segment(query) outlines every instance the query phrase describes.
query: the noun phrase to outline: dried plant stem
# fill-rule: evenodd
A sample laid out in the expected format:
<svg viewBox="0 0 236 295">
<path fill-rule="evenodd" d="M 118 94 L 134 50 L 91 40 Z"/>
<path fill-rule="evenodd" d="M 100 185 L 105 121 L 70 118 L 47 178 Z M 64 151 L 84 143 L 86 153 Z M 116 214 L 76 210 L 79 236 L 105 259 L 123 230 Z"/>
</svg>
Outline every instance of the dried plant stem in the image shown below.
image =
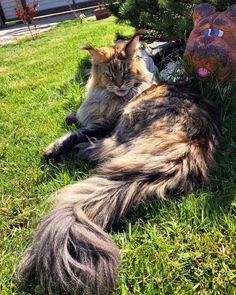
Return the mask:
<svg viewBox="0 0 236 295">
<path fill-rule="evenodd" d="M 27 21 L 23 21 L 24 23 L 27 27 L 33 40 L 35 40 L 37 35 L 37 30 L 35 21 L 33 24 L 35 32 L 35 36 L 33 33 L 32 28 L 31 30 L 30 25 Z"/>
</svg>

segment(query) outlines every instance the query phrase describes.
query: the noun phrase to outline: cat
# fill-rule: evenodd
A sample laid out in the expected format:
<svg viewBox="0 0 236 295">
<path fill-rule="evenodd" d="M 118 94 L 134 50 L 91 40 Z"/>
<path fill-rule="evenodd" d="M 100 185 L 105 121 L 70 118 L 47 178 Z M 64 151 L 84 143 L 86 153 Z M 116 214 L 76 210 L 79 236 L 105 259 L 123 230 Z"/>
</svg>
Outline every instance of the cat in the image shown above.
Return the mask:
<svg viewBox="0 0 236 295">
<path fill-rule="evenodd" d="M 67 123 L 75 123 L 80 122 L 83 127 L 75 132 L 66 135 L 58 139 L 47 148 L 44 154 L 44 159 L 57 159 L 62 155 L 72 151 L 74 146 L 80 142 L 86 141 L 88 137 L 94 137 L 98 138 L 110 133 L 114 128 L 123 108 L 131 98 L 141 93 L 155 83 L 155 77 L 153 73 L 149 71 L 140 51 L 139 32 L 130 41 L 119 41 L 114 46 L 108 47 L 94 48 L 90 46 L 82 46 L 81 48 L 89 51 L 92 59 L 92 64 L 91 77 L 87 85 L 87 91 L 85 99 L 78 111 L 74 113 L 69 114 L 66 119 Z"/>
<path fill-rule="evenodd" d="M 118 222 L 131 208 L 153 196 L 164 199 L 170 195 L 175 196 L 179 194 L 191 192 L 197 186 L 207 180 L 208 169 L 214 164 L 214 155 L 221 139 L 215 106 L 193 90 L 189 85 L 178 85 L 158 84 L 152 86 L 139 95 L 130 100 L 125 106 L 112 133 L 102 138 L 77 144 L 80 155 L 89 160 L 100 162 L 100 166 L 95 175 L 85 180 L 67 186 L 55 194 L 54 199 L 56 203 L 55 208 L 47 214 L 39 225 L 34 236 L 33 242 L 26 252 L 19 271 L 20 279 L 26 282 L 34 280 L 42 286 L 47 292 L 80 294 L 82 288 L 87 294 L 107 294 L 116 287 L 116 278 L 120 263 L 119 250 L 112 239 L 105 231 L 111 228 L 113 224 Z"/>
</svg>

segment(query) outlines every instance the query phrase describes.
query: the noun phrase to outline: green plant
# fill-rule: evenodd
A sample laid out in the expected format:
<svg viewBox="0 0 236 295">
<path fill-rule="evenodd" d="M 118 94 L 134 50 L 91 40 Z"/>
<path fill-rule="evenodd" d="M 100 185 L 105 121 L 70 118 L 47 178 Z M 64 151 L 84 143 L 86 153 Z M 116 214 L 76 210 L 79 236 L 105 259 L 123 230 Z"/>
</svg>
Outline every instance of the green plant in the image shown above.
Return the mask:
<svg viewBox="0 0 236 295">
<path fill-rule="evenodd" d="M 22 7 L 22 4 L 19 3 L 19 0 L 16 0 L 17 7 L 15 9 L 16 14 L 19 19 L 23 21 L 23 22 L 27 27 L 29 31 L 32 38 L 34 40 L 36 35 L 37 37 L 36 28 L 36 24 L 34 20 L 35 15 L 37 11 L 38 3 L 36 0 L 33 0 L 32 4 L 30 4 L 26 2 L 25 7 Z M 35 32 L 35 36 L 34 35 L 32 31 L 30 25 L 33 24 Z"/>
<path fill-rule="evenodd" d="M 161 37 L 162 36 L 166 39 L 186 39 L 192 28 L 192 23 L 191 16 L 194 6 L 200 3 L 205 2 L 213 4 L 218 10 L 223 10 L 236 2 L 233 0 L 228 0 L 224 1 L 220 0 L 204 1 L 200 0 L 188 0 L 190 1 L 183 0 L 179 1 L 169 0 L 119 0 L 115 2 L 110 0 L 108 4 L 108 7 L 113 14 L 117 17 L 119 21 L 128 21 L 132 25 L 137 28 L 153 29 L 157 31 Z"/>
</svg>

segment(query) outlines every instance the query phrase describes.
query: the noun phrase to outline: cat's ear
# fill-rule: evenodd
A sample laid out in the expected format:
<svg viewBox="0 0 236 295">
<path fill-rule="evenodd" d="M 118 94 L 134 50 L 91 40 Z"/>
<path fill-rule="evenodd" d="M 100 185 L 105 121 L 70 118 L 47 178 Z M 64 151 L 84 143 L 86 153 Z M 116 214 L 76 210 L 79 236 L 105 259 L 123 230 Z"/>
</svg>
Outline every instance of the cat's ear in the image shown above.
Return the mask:
<svg viewBox="0 0 236 295">
<path fill-rule="evenodd" d="M 236 21 L 236 4 L 231 5 L 228 9 L 227 12 L 228 13 L 230 17 L 234 18 Z"/>
<path fill-rule="evenodd" d="M 205 17 L 213 15 L 215 12 L 216 14 L 216 8 L 210 4 L 206 3 L 202 3 L 202 4 L 197 5 L 194 10 L 192 18 L 195 26 L 199 21 L 201 19 Z"/>
<path fill-rule="evenodd" d="M 129 58 L 133 58 L 139 49 L 140 48 L 139 35 L 136 35 L 126 44 L 125 49 L 126 56 Z"/>
<path fill-rule="evenodd" d="M 107 59 L 105 55 L 101 52 L 100 53 L 99 49 L 93 48 L 92 46 L 88 45 L 82 45 L 84 46 L 80 46 L 80 49 L 89 51 L 90 54 L 92 58 L 93 63 L 95 64 L 99 64 L 107 61 Z"/>
</svg>

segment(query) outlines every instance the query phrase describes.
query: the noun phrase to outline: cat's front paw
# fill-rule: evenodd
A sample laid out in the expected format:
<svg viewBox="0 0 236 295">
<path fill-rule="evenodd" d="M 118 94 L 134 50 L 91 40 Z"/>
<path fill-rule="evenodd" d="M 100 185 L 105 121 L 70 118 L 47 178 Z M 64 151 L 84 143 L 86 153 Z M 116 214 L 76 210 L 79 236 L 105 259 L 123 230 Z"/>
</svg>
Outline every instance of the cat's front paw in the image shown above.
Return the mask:
<svg viewBox="0 0 236 295">
<path fill-rule="evenodd" d="M 59 161 L 60 158 L 62 154 L 66 154 L 72 151 L 72 149 L 74 145 L 74 137 L 72 133 L 69 133 L 61 137 L 49 145 L 45 150 L 43 155 L 43 159 L 47 161 L 51 160 Z"/>
<path fill-rule="evenodd" d="M 71 112 L 73 113 L 69 113 L 66 117 L 65 120 L 68 125 L 79 123 L 78 122 L 77 112 Z"/>
<path fill-rule="evenodd" d="M 45 150 L 43 154 L 43 161 L 44 159 L 47 163 L 50 160 L 59 161 L 60 157 L 60 154 L 58 150 L 57 145 L 56 143 L 53 143 L 49 145 Z"/>
</svg>

